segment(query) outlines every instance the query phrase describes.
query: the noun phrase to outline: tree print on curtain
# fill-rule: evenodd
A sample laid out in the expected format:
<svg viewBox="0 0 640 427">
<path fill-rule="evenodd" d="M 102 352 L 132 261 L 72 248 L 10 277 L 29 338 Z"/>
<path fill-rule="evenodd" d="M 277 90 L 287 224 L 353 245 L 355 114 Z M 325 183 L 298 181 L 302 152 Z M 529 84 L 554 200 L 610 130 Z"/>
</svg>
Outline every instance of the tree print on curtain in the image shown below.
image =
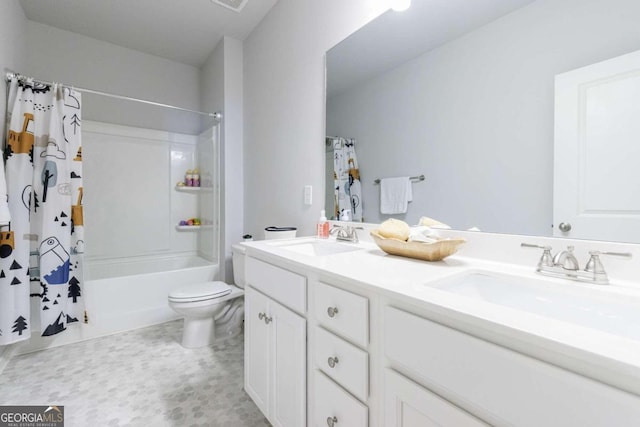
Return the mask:
<svg viewBox="0 0 640 427">
<path fill-rule="evenodd" d="M 78 322 L 84 309 L 82 263 L 83 241 L 81 135 L 81 99 L 79 93 L 55 84 L 50 86 L 23 79 L 13 79 L 10 83 L 8 116 L 9 130 L 4 152 L 8 202 L 11 218 L 10 231 L 2 229 L 0 234 L 13 233 L 13 251 L 3 258 L 0 239 L 0 344 L 7 344 L 29 338 L 34 324 L 40 324 L 39 328 L 43 336 L 50 336 L 65 330 L 69 323 Z M 40 299 L 39 313 L 29 313 L 29 296 Z"/>
<path fill-rule="evenodd" d="M 335 206 L 334 218 L 338 220 L 341 212 L 346 209 L 351 211 L 351 221 L 363 222 L 362 197 L 360 175 L 355 152 L 355 140 L 338 137 L 332 139 L 334 155 L 334 187 L 335 193 L 334 208 Z"/>
</svg>

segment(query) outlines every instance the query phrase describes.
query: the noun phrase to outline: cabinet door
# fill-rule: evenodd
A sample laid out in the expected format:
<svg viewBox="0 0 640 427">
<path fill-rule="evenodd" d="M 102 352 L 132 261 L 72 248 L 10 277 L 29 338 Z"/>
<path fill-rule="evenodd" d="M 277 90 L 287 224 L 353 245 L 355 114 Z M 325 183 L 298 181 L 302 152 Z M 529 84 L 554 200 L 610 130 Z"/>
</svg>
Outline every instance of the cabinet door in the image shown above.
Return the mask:
<svg viewBox="0 0 640 427">
<path fill-rule="evenodd" d="M 269 315 L 269 299 L 248 286 L 245 291 L 245 363 L 245 390 L 265 416 L 269 416 L 269 388 L 270 366 L 270 345 L 272 325 L 267 324 L 263 315 Z"/>
<path fill-rule="evenodd" d="M 463 427 L 472 426 L 487 426 L 485 424 L 469 414 L 436 395 L 391 370 L 385 369 L 385 427 L 422 427 L 455 426 Z"/>
<path fill-rule="evenodd" d="M 275 426 L 288 427 L 298 427 L 306 425 L 306 323 L 305 319 L 274 301 L 270 301 L 270 312 L 273 320 L 271 324 L 273 337 L 271 355 L 272 360 L 271 415 L 270 420 Z"/>
</svg>

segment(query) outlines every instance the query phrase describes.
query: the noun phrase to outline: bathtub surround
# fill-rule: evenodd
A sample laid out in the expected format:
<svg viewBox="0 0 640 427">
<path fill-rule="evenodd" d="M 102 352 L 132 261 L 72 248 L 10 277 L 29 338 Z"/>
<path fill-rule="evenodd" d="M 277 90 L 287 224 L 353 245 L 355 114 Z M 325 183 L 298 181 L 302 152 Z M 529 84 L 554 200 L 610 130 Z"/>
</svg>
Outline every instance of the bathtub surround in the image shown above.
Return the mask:
<svg viewBox="0 0 640 427">
<path fill-rule="evenodd" d="M 14 76 L 9 81 L 8 110 L 9 130 L 4 154 L 6 160 L 7 198 L 11 215 L 11 226 L 3 232 L 0 249 L 0 344 L 9 344 L 31 338 L 31 330 L 39 330 L 42 336 L 51 336 L 67 330 L 67 325 L 81 320 L 84 308 L 83 271 L 84 236 L 81 129 L 81 95 L 74 90 L 57 84 L 50 85 Z M 40 307 L 32 314 L 30 296 L 40 299 Z"/>
<path fill-rule="evenodd" d="M 198 233 L 180 233 L 175 228 L 181 219 L 192 217 L 213 220 L 213 206 L 204 216 L 199 213 L 199 201 L 204 192 L 194 194 L 178 192 L 174 188 L 177 182 L 183 180 L 184 170 L 196 167 L 199 159 L 198 147 L 205 149 L 204 137 L 201 142 L 197 136 L 95 122 L 87 122 L 85 128 L 85 140 L 86 186 L 96 191 L 88 191 L 86 200 L 87 220 L 90 225 L 87 229 L 88 238 L 87 257 L 95 261 L 134 257 L 159 256 L 197 252 Z M 208 139 L 207 153 L 214 151 L 213 138 Z M 207 258 L 214 258 L 216 254 L 209 249 Z M 213 229 L 204 233 L 211 236 Z M 214 193 L 205 193 L 210 197 Z"/>
<path fill-rule="evenodd" d="M 64 405 L 68 426 L 108 425 L 113 426 L 143 426 L 156 425 L 257 427 L 269 425 L 242 389 L 243 369 L 243 336 L 235 337 L 215 346 L 194 350 L 183 349 L 180 345 L 181 323 L 177 321 L 36 353 L 14 357 L 0 378 L 0 405 L 32 403 L 43 404 L 54 402 Z M 49 360 L 68 360 L 74 358 L 74 369 L 61 368 L 52 370 L 47 369 Z"/>
</svg>

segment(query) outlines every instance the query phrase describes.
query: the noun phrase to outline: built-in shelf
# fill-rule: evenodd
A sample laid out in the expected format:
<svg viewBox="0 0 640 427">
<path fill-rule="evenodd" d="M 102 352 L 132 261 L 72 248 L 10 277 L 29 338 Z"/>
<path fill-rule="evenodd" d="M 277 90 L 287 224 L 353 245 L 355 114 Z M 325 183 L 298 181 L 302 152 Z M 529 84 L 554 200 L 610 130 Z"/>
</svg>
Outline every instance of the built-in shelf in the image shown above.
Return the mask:
<svg viewBox="0 0 640 427">
<path fill-rule="evenodd" d="M 202 192 L 210 192 L 212 191 L 212 187 L 200 187 L 180 186 L 175 186 L 175 190 L 181 192 L 191 193 Z"/>
<path fill-rule="evenodd" d="M 209 229 L 213 228 L 213 226 L 209 224 L 207 225 L 194 225 L 190 226 L 186 225 L 187 226 L 176 225 L 175 227 L 177 231 L 196 231 L 202 229 Z"/>
<path fill-rule="evenodd" d="M 198 230 L 202 228 L 202 226 L 198 226 L 192 225 L 194 226 L 186 226 L 176 225 L 175 227 L 177 231 L 194 231 Z"/>
</svg>

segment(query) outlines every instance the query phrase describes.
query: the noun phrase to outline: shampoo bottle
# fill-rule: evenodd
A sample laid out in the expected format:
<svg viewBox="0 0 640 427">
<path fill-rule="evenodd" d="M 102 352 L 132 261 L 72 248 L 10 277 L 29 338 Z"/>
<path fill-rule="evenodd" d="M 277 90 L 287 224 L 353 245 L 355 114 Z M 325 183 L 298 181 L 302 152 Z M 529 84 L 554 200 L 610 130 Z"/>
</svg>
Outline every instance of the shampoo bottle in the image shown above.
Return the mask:
<svg viewBox="0 0 640 427">
<path fill-rule="evenodd" d="M 329 223 L 327 220 L 325 210 L 321 210 L 321 213 L 319 221 L 317 225 L 317 237 L 325 239 L 329 237 Z"/>
</svg>

